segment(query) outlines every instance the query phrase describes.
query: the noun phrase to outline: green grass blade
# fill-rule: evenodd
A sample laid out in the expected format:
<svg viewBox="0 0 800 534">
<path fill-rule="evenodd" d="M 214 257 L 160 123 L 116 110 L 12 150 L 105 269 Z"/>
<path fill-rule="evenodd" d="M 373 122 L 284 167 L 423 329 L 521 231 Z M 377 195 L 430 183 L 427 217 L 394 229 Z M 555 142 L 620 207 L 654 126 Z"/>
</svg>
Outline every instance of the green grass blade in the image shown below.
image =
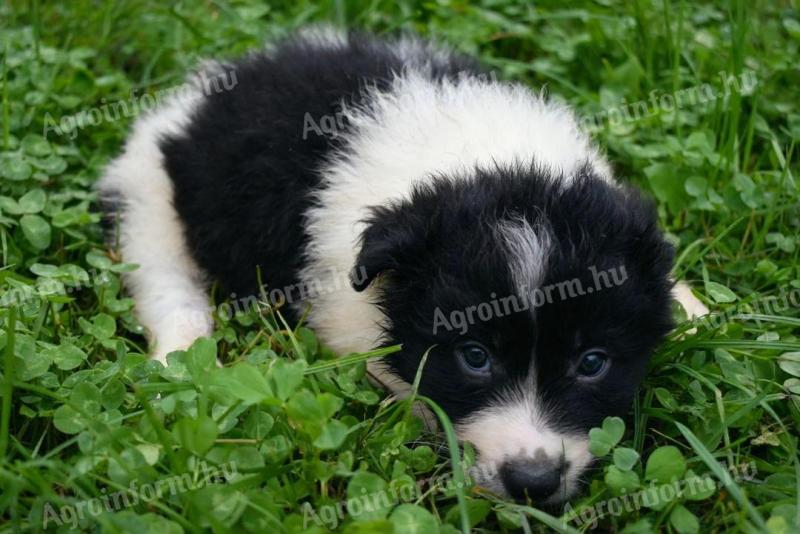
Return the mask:
<svg viewBox="0 0 800 534">
<path fill-rule="evenodd" d="M 417 396 L 416 399 L 422 401 L 431 409 L 438 419 L 445 435 L 450 455 L 450 460 L 455 486 L 455 490 L 459 512 L 462 534 L 470 534 L 470 522 L 465 493 L 466 485 L 465 474 L 462 467 L 460 449 L 455 431 L 451 421 L 444 411 L 430 398 L 423 396 Z"/>
<path fill-rule="evenodd" d="M 692 432 L 688 427 L 676 421 L 676 426 L 686 439 L 700 458 L 718 479 L 739 505 L 747 514 L 755 525 L 764 532 L 768 531 L 765 520 L 759 511 L 754 507 L 738 484 L 733 480 L 725 469 L 713 456 L 703 444 Z"/>
</svg>

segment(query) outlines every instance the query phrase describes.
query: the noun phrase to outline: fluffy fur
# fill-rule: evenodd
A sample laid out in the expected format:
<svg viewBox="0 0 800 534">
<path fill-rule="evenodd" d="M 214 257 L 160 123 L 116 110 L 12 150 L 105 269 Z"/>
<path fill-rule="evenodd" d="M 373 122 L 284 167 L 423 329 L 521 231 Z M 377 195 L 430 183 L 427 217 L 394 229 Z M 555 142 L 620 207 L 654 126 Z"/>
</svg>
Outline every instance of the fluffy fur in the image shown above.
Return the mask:
<svg viewBox="0 0 800 534">
<path fill-rule="evenodd" d="M 204 96 L 196 86 L 138 121 L 124 150 L 100 182 L 101 196 L 117 205 L 123 258 L 141 266 L 126 279 L 158 359 L 212 330 L 205 290 L 211 279 L 238 296 L 268 294 L 271 288 L 305 288 L 283 311 L 295 319 L 309 306 L 308 322 L 325 344 L 344 354 L 401 342 L 404 350 L 374 370 L 399 389 L 413 379 L 423 354 L 433 346 L 423 374 L 420 391 L 436 400 L 456 423 L 461 437 L 474 443 L 480 455 L 479 482 L 500 493 L 552 504 L 572 494 L 591 459 L 586 433 L 608 415 L 625 413 L 654 348 L 669 330 L 672 250 L 658 230 L 654 209 L 638 193 L 613 181 L 608 164 L 582 132 L 570 111 L 519 85 L 493 80 L 472 60 L 409 36 L 392 41 L 328 30 L 306 31 L 237 62 L 212 68 L 236 71 L 235 88 Z M 585 381 L 575 373 L 582 353 L 600 347 L 610 355 L 610 366 L 600 381 Z M 465 366 L 462 349 L 466 341 L 481 343 L 491 354 L 491 372 L 479 375 Z M 472 308 L 478 314 L 467 329 L 442 327 L 441 320 Z M 549 288 L 546 302 L 524 306 L 532 291 Z M 351 284 L 330 284 L 344 273 L 351 273 Z M 566 295 L 564 282 L 584 288 Z M 258 288 L 258 271 L 268 288 Z"/>
</svg>

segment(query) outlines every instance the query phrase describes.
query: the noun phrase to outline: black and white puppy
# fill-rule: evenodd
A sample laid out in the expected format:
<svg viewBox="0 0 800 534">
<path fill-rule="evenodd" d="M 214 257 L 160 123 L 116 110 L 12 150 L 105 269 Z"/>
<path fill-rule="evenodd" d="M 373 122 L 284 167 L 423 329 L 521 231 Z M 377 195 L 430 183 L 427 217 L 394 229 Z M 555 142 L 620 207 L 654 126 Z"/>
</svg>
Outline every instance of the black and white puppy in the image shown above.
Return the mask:
<svg viewBox="0 0 800 534">
<path fill-rule="evenodd" d="M 100 196 L 119 219 L 119 241 L 123 260 L 140 265 L 125 278 L 158 360 L 212 332 L 213 322 L 206 291 L 211 280 L 237 295 L 262 295 L 258 277 L 271 288 L 306 288 L 282 310 L 296 320 L 309 305 L 308 323 L 324 344 L 344 354 L 402 343 L 402 352 L 369 369 L 377 379 L 398 391 L 413 380 L 423 354 L 433 346 L 422 375 L 421 392 L 437 401 L 454 421 L 461 438 L 474 444 L 479 456 L 481 484 L 499 493 L 545 504 L 559 502 L 575 492 L 580 475 L 591 462 L 587 431 L 609 415 L 626 413 L 651 353 L 671 328 L 672 249 L 659 230 L 653 206 L 630 187 L 615 182 L 608 163 L 588 139 L 569 110 L 518 84 L 496 81 L 470 59 L 412 37 L 390 40 L 320 28 L 303 32 L 231 64 L 208 63 L 197 79 L 137 122 L 122 154 L 111 163 L 99 184 Z M 230 88 L 207 94 L 199 80 L 230 73 Z M 704 309 L 684 285 L 679 294 L 691 314 Z M 349 285 L 326 287 L 332 273 L 352 273 Z"/>
</svg>

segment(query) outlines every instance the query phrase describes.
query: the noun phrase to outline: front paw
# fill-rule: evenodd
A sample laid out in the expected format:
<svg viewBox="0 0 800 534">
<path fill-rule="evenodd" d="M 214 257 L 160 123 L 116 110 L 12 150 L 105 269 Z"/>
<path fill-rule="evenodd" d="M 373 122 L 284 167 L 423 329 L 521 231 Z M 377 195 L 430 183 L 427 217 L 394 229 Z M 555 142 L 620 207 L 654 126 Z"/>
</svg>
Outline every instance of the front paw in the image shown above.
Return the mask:
<svg viewBox="0 0 800 534">
<path fill-rule="evenodd" d="M 689 285 L 685 281 L 680 281 L 675 284 L 672 291 L 673 298 L 684 308 L 688 318 L 698 318 L 709 314 L 709 308 L 693 294 Z"/>
<path fill-rule="evenodd" d="M 191 309 L 181 309 L 171 313 L 163 319 L 154 331 L 150 341 L 151 357 L 167 366 L 167 355 L 175 351 L 183 351 L 189 348 L 196 339 L 210 336 L 213 332 L 213 323 L 208 314 L 203 311 Z"/>
</svg>

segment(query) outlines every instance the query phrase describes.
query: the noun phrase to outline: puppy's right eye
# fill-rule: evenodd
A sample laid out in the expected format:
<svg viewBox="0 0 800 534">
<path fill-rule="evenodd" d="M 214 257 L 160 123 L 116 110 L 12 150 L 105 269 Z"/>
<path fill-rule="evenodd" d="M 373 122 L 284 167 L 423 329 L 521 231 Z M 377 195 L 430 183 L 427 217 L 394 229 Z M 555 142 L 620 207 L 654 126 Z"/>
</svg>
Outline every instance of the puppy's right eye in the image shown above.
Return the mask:
<svg viewBox="0 0 800 534">
<path fill-rule="evenodd" d="M 602 350 L 594 349 L 583 354 L 579 362 L 577 369 L 580 376 L 586 379 L 591 379 L 600 377 L 606 369 L 608 362 L 608 356 Z"/>
<path fill-rule="evenodd" d="M 491 370 L 491 359 L 488 350 L 479 343 L 475 342 L 467 342 L 460 345 L 456 350 L 456 355 L 463 364 L 466 370 L 471 373 L 478 375 L 487 375 Z"/>
</svg>

